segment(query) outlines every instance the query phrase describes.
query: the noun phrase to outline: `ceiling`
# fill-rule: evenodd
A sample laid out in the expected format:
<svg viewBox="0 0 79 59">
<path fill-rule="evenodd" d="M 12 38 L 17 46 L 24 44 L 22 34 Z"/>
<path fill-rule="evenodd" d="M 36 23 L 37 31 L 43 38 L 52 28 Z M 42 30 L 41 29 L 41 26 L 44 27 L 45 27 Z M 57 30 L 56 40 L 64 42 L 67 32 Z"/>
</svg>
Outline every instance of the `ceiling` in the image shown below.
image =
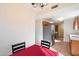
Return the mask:
<svg viewBox="0 0 79 59">
<path fill-rule="evenodd" d="M 57 3 L 49 3 L 48 5 L 43 8 L 38 8 L 40 7 L 34 8 L 36 12 L 37 11 L 38 11 L 37 15 L 39 16 L 36 18 L 43 19 L 50 19 L 55 21 L 56 20 L 60 18 L 62 18 L 64 20 L 75 16 L 79 15 L 79 4 L 77 3 L 59 3 L 57 8 L 52 9 L 50 8 L 56 4 Z"/>
</svg>

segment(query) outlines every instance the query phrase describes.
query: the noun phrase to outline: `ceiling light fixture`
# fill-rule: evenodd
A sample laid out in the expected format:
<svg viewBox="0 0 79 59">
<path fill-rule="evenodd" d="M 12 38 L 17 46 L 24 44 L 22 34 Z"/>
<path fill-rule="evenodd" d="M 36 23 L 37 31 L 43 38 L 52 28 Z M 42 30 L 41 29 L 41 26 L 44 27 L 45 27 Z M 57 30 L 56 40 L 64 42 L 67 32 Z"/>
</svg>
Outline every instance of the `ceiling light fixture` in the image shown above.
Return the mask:
<svg viewBox="0 0 79 59">
<path fill-rule="evenodd" d="M 32 3 L 32 6 L 35 8 L 39 6 L 39 7 L 43 7 L 48 5 L 48 3 Z"/>
<path fill-rule="evenodd" d="M 43 8 L 44 7 L 48 5 L 48 3 L 31 3 L 34 8 L 39 7 Z M 51 5 L 51 9 L 57 8 L 58 7 L 58 3 L 52 6 Z"/>
<path fill-rule="evenodd" d="M 57 20 L 62 21 L 65 19 L 61 17 L 59 18 L 57 18 Z"/>
</svg>

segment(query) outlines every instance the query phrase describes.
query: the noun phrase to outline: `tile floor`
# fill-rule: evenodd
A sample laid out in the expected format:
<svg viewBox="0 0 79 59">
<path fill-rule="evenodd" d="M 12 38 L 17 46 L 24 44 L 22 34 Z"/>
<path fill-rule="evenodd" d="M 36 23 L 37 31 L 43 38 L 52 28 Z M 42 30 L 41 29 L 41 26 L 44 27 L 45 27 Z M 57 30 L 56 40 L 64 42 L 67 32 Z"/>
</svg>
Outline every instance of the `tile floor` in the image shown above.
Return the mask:
<svg viewBox="0 0 79 59">
<path fill-rule="evenodd" d="M 54 45 L 51 47 L 53 48 L 57 51 L 61 53 L 65 56 L 72 56 L 70 54 L 70 50 L 69 43 L 67 42 L 63 43 L 65 42 L 60 41 L 56 41 Z"/>
</svg>

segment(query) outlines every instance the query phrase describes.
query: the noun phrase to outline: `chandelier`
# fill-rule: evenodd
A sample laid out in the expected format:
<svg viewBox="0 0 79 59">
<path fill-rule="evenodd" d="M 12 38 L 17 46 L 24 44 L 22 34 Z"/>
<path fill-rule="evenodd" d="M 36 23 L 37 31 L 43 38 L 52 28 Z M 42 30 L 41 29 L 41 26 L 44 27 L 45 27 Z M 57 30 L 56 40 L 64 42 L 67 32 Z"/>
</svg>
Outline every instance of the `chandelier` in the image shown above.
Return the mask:
<svg viewBox="0 0 79 59">
<path fill-rule="evenodd" d="M 32 5 L 34 8 L 39 7 L 43 7 L 48 5 L 48 3 L 32 3 Z"/>
</svg>

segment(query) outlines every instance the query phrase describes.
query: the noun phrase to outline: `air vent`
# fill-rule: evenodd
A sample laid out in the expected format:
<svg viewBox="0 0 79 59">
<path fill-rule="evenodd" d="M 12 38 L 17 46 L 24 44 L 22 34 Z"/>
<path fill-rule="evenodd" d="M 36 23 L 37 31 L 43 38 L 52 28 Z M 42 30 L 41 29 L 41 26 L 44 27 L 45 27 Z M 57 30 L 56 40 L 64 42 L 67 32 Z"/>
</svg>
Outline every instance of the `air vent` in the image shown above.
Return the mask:
<svg viewBox="0 0 79 59">
<path fill-rule="evenodd" d="M 52 9 L 59 7 L 57 6 L 59 5 L 55 5 L 50 8 Z"/>
</svg>

